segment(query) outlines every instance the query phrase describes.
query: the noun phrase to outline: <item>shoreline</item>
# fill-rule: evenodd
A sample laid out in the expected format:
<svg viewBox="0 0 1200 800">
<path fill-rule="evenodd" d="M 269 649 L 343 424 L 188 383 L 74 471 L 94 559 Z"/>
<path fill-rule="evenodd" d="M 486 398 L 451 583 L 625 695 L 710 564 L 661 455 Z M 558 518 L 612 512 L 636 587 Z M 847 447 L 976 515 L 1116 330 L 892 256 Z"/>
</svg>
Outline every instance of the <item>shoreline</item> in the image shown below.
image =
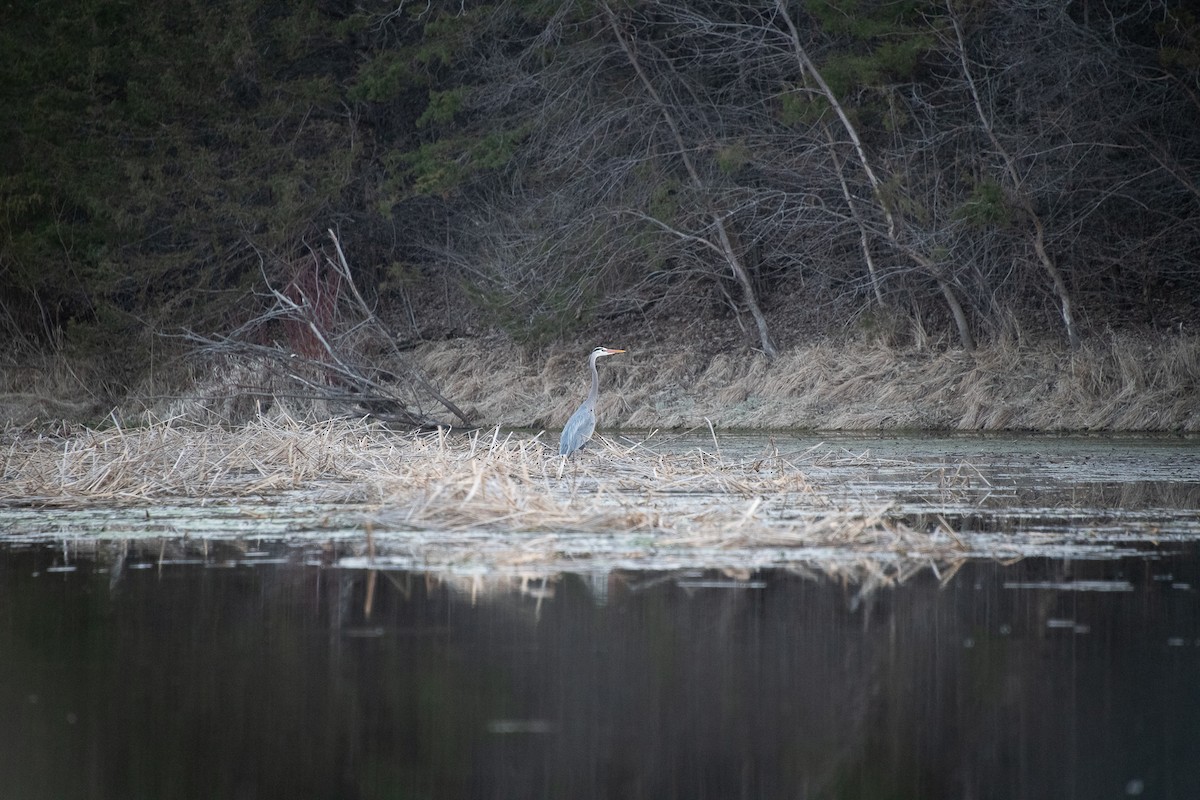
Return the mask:
<svg viewBox="0 0 1200 800">
<path fill-rule="evenodd" d="M 1071 351 L 1058 343 L 992 344 L 971 352 L 833 338 L 788 347 L 773 361 L 743 344 L 714 341 L 708 353 L 682 330 L 585 338 L 538 347 L 522 345 L 500 335 L 421 342 L 404 349 L 404 358 L 472 419 L 468 427 L 427 396 L 421 414 L 454 429 L 493 428 L 558 431 L 588 391 L 587 355 L 598 342 L 628 351 L 600 362 L 599 432 L 712 429 L 725 433 L 806 432 L 960 433 L 972 432 L 1087 433 L 1200 433 L 1200 336 L 1188 334 L 1115 334 Z M 114 405 L 97 398 L 68 362 L 60 359 L 8 374 L 0 390 L 0 415 L 9 431 L 141 424 L 138 420 L 165 419 L 227 427 L 248 424 L 271 405 L 308 420 L 363 416 L 362 407 L 272 394 L 274 383 L 264 367 L 225 358 L 189 367 L 190 378 L 146 381 Z"/>
<path fill-rule="evenodd" d="M 600 362 L 599 431 L 713 428 L 728 432 L 807 431 L 1125 433 L 1200 433 L 1200 337 L 1172 335 L 1156 339 L 1130 335 L 1084 346 L 1073 352 L 1057 346 L 991 346 L 968 352 L 907 349 L 857 342 L 821 343 L 784 350 L 773 362 L 749 349 L 706 354 L 658 342 L 640 349 L 635 341 L 619 341 L 629 352 Z M 415 364 L 480 426 L 558 430 L 587 392 L 586 356 L 592 344 L 576 344 L 527 349 L 504 340 L 456 339 L 420 345 L 410 352 Z"/>
</svg>

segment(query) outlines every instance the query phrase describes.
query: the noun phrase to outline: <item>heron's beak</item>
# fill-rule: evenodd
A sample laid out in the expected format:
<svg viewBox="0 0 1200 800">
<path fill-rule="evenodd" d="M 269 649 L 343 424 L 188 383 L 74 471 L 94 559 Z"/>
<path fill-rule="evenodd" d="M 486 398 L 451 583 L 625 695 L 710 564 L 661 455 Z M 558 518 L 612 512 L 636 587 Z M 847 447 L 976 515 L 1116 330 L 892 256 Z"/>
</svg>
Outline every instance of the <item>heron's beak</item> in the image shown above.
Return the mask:
<svg viewBox="0 0 1200 800">
<path fill-rule="evenodd" d="M 609 355 L 614 354 L 624 353 L 627 351 L 623 349 L 614 349 L 610 348 L 606 350 Z"/>
</svg>

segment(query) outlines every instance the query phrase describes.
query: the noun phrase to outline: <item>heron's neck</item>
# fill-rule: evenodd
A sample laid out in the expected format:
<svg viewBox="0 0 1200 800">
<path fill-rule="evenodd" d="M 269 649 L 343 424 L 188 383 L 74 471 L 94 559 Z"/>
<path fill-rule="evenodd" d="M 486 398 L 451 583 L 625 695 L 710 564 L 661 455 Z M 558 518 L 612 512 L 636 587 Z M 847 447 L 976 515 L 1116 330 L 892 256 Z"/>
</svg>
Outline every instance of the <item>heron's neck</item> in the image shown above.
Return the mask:
<svg viewBox="0 0 1200 800">
<path fill-rule="evenodd" d="M 596 364 L 598 355 L 594 352 L 589 359 L 589 364 L 591 372 L 591 385 L 587 400 L 588 403 L 594 406 L 598 399 L 598 394 L 599 384 L 598 373 Z"/>
</svg>

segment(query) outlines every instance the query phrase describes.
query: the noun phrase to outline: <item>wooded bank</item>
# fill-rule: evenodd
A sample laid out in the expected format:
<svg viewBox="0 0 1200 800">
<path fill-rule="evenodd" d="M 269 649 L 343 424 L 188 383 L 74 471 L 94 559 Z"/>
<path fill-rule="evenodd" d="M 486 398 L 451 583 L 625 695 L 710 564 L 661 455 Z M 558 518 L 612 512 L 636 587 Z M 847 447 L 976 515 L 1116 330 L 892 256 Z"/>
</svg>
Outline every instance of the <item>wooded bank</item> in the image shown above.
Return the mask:
<svg viewBox="0 0 1200 800">
<path fill-rule="evenodd" d="M 1195 428 L 1185 397 L 1195 382 L 1194 349 L 1200 294 L 1200 19 L 1181 1 L 1103 3 L 828 0 L 688 3 L 611 0 L 404 3 L 344 2 L 33 0 L 0 11 L 0 134 L 0 324 L 8 405 L 42 406 L 51 418 L 139 404 L 242 374 L 243 402 L 260 402 L 262 389 L 370 400 L 367 410 L 411 421 L 488 407 L 459 372 L 439 374 L 436 353 L 453 352 L 450 340 L 503 341 L 511 360 L 566 352 L 597 336 L 617 346 L 672 340 L 680 355 L 643 348 L 615 376 L 647 370 L 617 423 L 689 425 L 717 415 L 733 426 Z M 543 397 L 514 396 L 497 407 L 528 422 L 556 423 Z M 459 368 L 482 370 L 478 383 L 507 381 L 488 350 Z M 711 323 L 702 346 L 676 339 L 680 319 Z M 414 348 L 435 379 L 427 382 L 407 354 Z"/>
</svg>

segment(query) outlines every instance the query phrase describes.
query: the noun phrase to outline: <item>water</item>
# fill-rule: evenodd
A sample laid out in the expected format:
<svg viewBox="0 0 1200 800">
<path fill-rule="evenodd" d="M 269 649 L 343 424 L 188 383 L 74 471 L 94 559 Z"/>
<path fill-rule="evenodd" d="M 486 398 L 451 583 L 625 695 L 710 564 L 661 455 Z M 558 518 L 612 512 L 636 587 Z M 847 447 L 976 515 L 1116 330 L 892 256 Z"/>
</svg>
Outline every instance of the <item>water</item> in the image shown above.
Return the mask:
<svg viewBox="0 0 1200 800">
<path fill-rule="evenodd" d="M 420 532 L 378 532 L 379 561 L 364 559 L 360 511 L 304 503 L 59 512 L 0 509 L 0 798 L 316 797 L 321 798 L 1200 798 L 1200 450 L 1193 439 L 777 437 L 745 440 L 733 449 L 739 459 L 771 447 L 799 461 L 816 491 L 866 506 L 884 500 L 913 527 L 946 525 L 978 557 L 891 573 L 891 582 L 867 581 L 833 556 L 790 551 L 761 565 L 755 552 L 690 552 L 627 565 L 590 542 L 556 542 L 570 559 L 527 567 L 410 555 Z M 897 554 L 876 552 L 875 571 Z"/>
<path fill-rule="evenodd" d="M 864 598 L 852 586 L 785 573 L 610 573 L 602 586 L 581 575 L 497 586 L 308 565 L 313 554 L 211 548 L 207 557 L 161 564 L 155 551 L 127 552 L 118 575 L 110 554 L 63 572 L 55 550 L 33 546 L 7 553 L 0 578 L 0 784 L 12 798 L 134 797 L 729 798 L 921 797 L 1200 797 L 1200 562 L 1194 549 L 1160 557 L 1072 563 L 1030 559 L 1006 567 L 994 562 L 967 563 L 943 588 L 930 572 Z"/>
</svg>

